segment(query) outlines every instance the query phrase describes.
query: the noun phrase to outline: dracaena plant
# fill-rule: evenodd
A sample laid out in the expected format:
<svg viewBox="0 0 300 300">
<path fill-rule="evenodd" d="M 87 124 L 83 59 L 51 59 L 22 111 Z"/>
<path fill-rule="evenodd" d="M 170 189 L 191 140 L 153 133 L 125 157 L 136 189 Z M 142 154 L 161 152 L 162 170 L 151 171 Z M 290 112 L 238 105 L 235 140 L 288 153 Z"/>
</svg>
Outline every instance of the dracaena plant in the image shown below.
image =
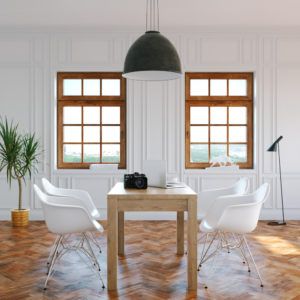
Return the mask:
<svg viewBox="0 0 300 300">
<path fill-rule="evenodd" d="M 11 187 L 12 180 L 17 180 L 19 190 L 18 205 L 18 209 L 22 210 L 22 184 L 25 180 L 26 176 L 30 178 L 35 171 L 37 171 L 37 166 L 41 152 L 39 142 L 35 135 L 30 133 L 24 134 L 20 134 L 18 130 L 18 124 L 14 124 L 13 122 L 8 122 L 7 118 L 4 119 L 0 118 L 0 172 L 5 170 L 8 183 Z"/>
</svg>

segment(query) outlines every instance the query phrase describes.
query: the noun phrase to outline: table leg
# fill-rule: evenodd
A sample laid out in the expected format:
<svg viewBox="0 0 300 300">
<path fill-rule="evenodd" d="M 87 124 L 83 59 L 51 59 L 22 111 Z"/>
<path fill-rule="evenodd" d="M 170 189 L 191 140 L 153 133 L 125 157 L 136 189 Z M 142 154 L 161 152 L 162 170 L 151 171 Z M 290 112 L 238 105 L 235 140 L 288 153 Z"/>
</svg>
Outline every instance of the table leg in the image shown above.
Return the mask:
<svg viewBox="0 0 300 300">
<path fill-rule="evenodd" d="M 195 197 L 191 197 L 188 201 L 188 250 L 187 248 L 188 255 L 187 259 L 188 261 L 187 265 L 188 281 L 188 289 L 193 291 L 197 290 L 197 233 L 198 229 L 197 218 L 197 198 Z"/>
<path fill-rule="evenodd" d="M 112 197 L 108 199 L 108 215 L 107 220 L 108 224 L 107 239 L 107 280 L 108 290 L 117 290 L 117 268 L 118 234 L 118 227 L 117 204 L 117 199 Z"/>
<path fill-rule="evenodd" d="M 123 256 L 125 252 L 124 249 L 124 213 L 123 211 L 119 211 L 118 214 L 118 254 Z"/>
<path fill-rule="evenodd" d="M 178 211 L 177 214 L 177 254 L 179 255 L 183 255 L 184 253 L 184 211 Z"/>
</svg>

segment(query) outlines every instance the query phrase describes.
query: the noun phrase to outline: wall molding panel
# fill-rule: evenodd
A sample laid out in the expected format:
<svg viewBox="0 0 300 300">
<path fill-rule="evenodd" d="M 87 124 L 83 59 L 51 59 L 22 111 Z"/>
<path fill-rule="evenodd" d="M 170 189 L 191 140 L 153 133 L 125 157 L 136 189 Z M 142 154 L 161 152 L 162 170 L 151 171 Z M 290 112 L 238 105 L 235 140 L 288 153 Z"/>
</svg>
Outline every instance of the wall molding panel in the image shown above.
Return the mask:
<svg viewBox="0 0 300 300">
<path fill-rule="evenodd" d="M 166 31 L 166 35 L 176 46 L 181 58 L 183 71 L 223 72 L 238 71 L 251 71 L 255 73 L 255 169 L 251 170 L 241 170 L 236 174 L 216 174 L 208 173 L 203 170 L 185 170 L 184 165 L 184 78 L 168 82 L 150 82 L 150 83 L 127 80 L 127 170 L 120 170 L 115 173 L 95 173 L 88 170 L 56 170 L 55 165 L 56 150 L 55 139 L 56 101 L 55 78 L 57 71 L 122 71 L 126 52 L 139 33 L 134 31 L 104 32 L 92 28 L 88 30 L 37 31 L 11 30 L 0 32 L 0 116 L 6 115 L 19 122 L 22 129 L 36 132 L 44 149 L 43 162 L 39 167 L 39 172 L 24 189 L 24 206 L 31 208 L 31 219 L 43 219 L 41 207 L 33 192 L 32 183 L 40 184 L 41 178 L 45 176 L 57 185 L 66 188 L 83 188 L 90 192 L 101 212 L 101 218 L 106 219 L 106 193 L 114 184 L 122 179 L 125 172 L 142 171 L 144 159 L 163 159 L 167 161 L 168 179 L 177 178 L 187 183 L 197 192 L 207 188 L 226 186 L 242 176 L 250 177 L 252 191 L 261 183 L 268 182 L 271 186 L 270 197 L 264 205 L 261 218 L 266 219 L 281 218 L 280 201 L 279 177 L 276 154 L 266 152 L 267 147 L 281 133 L 285 138 L 282 143 L 282 161 L 284 196 L 286 205 L 286 216 L 290 219 L 300 219 L 300 205 L 298 189 L 300 182 L 300 159 L 295 150 L 300 148 L 298 134 L 300 123 L 298 113 L 300 106 L 297 96 L 300 84 L 300 31 L 234 30 L 224 31 L 206 28 L 188 31 L 182 30 Z M 10 209 L 16 207 L 16 185 L 10 191 L 3 172 L 0 176 L 0 219 L 10 219 Z M 141 218 L 151 219 L 175 219 L 175 213 L 144 213 Z M 128 213 L 127 218 L 140 219 L 142 214 Z"/>
</svg>

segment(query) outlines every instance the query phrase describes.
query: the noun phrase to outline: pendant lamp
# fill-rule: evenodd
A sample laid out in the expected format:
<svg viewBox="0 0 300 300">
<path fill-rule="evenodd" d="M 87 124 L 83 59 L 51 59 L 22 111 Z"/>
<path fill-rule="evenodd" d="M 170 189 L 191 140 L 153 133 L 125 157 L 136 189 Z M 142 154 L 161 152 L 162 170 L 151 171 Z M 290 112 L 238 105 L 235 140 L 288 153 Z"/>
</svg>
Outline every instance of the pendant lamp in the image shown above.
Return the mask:
<svg viewBox="0 0 300 300">
<path fill-rule="evenodd" d="M 171 42 L 159 32 L 159 15 L 158 0 L 147 0 L 146 19 L 146 32 L 134 42 L 128 51 L 124 65 L 123 77 L 130 79 L 136 80 L 157 81 L 178 79 L 181 75 L 181 63 L 177 51 Z"/>
</svg>

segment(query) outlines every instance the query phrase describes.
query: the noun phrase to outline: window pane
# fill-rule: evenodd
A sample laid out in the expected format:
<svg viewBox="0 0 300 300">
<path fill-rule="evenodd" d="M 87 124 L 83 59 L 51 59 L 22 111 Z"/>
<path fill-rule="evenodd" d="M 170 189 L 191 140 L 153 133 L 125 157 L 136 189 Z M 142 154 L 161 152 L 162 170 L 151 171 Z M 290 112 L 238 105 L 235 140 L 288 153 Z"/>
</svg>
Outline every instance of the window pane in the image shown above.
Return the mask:
<svg viewBox="0 0 300 300">
<path fill-rule="evenodd" d="M 102 107 L 102 123 L 105 124 L 120 124 L 120 107 Z"/>
<path fill-rule="evenodd" d="M 120 126 L 103 126 L 102 129 L 102 142 L 120 142 Z"/>
<path fill-rule="evenodd" d="M 210 82 L 210 95 L 213 96 L 223 96 L 227 95 L 227 80 L 221 79 L 211 79 Z"/>
<path fill-rule="evenodd" d="M 118 79 L 102 79 L 102 95 L 105 96 L 119 96 L 120 94 L 120 80 Z"/>
<path fill-rule="evenodd" d="M 100 79 L 84 79 L 83 83 L 84 85 L 84 95 L 87 96 L 99 96 L 100 94 Z"/>
<path fill-rule="evenodd" d="M 194 144 L 190 145 L 190 162 L 208 162 L 208 146 L 207 144 L 195 145 L 197 144 Z"/>
<path fill-rule="evenodd" d="M 67 144 L 63 146 L 63 161 L 66 162 L 72 162 L 76 163 L 81 162 L 81 145 L 69 145 Z"/>
<path fill-rule="evenodd" d="M 208 96 L 208 79 L 191 79 L 190 82 L 190 95 L 193 96 Z"/>
<path fill-rule="evenodd" d="M 100 142 L 100 126 L 84 126 L 83 130 L 84 134 L 84 142 Z"/>
<path fill-rule="evenodd" d="M 106 144 L 102 145 L 102 162 L 109 162 L 116 163 L 120 162 L 120 145 L 118 144 L 110 144 L 108 145 Z"/>
<path fill-rule="evenodd" d="M 208 107 L 190 107 L 190 123 L 193 124 L 208 124 Z"/>
<path fill-rule="evenodd" d="M 190 129 L 190 141 L 193 142 L 208 142 L 208 126 L 191 126 Z"/>
<path fill-rule="evenodd" d="M 81 124 L 81 107 L 64 107 L 63 110 L 63 123 L 66 124 Z"/>
<path fill-rule="evenodd" d="M 66 142 L 81 142 L 81 126 L 64 126 L 63 135 L 63 141 Z"/>
<path fill-rule="evenodd" d="M 68 96 L 79 96 L 82 94 L 81 79 L 64 79 L 63 82 L 63 95 Z"/>
<path fill-rule="evenodd" d="M 246 124 L 247 122 L 247 108 L 245 107 L 230 107 L 229 110 L 229 123 L 232 124 Z"/>
<path fill-rule="evenodd" d="M 247 96 L 247 80 L 243 79 L 230 79 L 229 82 L 229 96 Z"/>
<path fill-rule="evenodd" d="M 227 127 L 225 126 L 211 126 L 210 129 L 210 141 L 213 142 L 227 142 Z"/>
<path fill-rule="evenodd" d="M 89 106 L 91 107 L 85 107 L 83 108 L 83 112 L 84 124 L 100 124 L 100 107 L 95 107 Z"/>
<path fill-rule="evenodd" d="M 89 145 L 85 144 L 83 147 L 84 151 L 83 160 L 85 162 L 89 162 L 93 163 L 96 162 L 100 162 L 100 144 L 94 145 Z"/>
<path fill-rule="evenodd" d="M 217 158 L 221 156 L 227 156 L 227 145 L 221 144 L 212 144 L 210 145 L 211 149 L 210 158 L 211 160 Z"/>
<path fill-rule="evenodd" d="M 247 127 L 245 126 L 230 126 L 229 129 L 229 142 L 247 142 Z"/>
<path fill-rule="evenodd" d="M 233 162 L 247 162 L 247 145 L 241 144 L 242 145 L 236 144 L 231 144 L 233 145 L 229 145 L 229 155 Z"/>
<path fill-rule="evenodd" d="M 210 110 L 210 123 L 213 124 L 226 124 L 227 122 L 227 107 L 211 107 Z"/>
</svg>

